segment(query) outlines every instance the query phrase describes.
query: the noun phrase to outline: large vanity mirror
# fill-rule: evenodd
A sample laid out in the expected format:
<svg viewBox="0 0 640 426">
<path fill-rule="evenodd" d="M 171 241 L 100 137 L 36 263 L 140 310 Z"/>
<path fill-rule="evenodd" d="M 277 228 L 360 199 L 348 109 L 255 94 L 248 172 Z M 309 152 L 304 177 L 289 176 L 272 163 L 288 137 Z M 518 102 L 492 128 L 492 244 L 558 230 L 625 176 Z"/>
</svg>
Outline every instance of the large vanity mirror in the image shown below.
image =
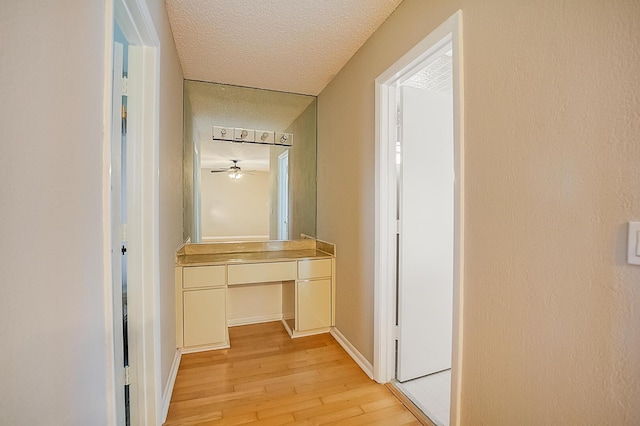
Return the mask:
<svg viewBox="0 0 640 426">
<path fill-rule="evenodd" d="M 303 234 L 316 236 L 316 97 L 250 88 L 187 80 L 184 84 L 184 240 L 194 242 L 298 239 Z"/>
</svg>

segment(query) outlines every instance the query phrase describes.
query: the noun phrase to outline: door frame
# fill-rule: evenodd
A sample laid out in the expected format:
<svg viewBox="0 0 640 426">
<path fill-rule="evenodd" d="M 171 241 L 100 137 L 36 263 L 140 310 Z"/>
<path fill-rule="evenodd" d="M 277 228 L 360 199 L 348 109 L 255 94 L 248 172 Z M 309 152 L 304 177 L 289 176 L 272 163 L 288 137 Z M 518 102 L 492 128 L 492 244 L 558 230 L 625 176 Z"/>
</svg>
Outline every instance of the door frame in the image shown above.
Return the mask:
<svg viewBox="0 0 640 426">
<path fill-rule="evenodd" d="M 115 406 L 117 419 L 121 421 L 126 418 L 125 397 L 125 376 L 117 373 L 119 368 L 124 368 L 124 338 L 123 315 L 123 293 L 122 289 L 123 281 L 123 254 L 119 249 L 124 239 L 122 229 L 122 192 L 123 188 L 122 169 L 122 147 L 123 143 L 122 122 L 119 115 L 122 109 L 123 85 L 122 78 L 124 50 L 124 45 L 114 39 L 113 64 L 112 73 L 113 79 L 111 136 L 112 136 L 110 157 L 112 166 L 110 174 L 111 192 L 110 199 L 112 250 L 111 254 L 113 303 L 114 355 L 114 368 L 116 384 L 115 388 L 116 396 Z M 130 407 L 136 405 L 136 401 L 130 401 Z"/>
<path fill-rule="evenodd" d="M 103 142 L 103 211 L 104 267 L 106 343 L 106 366 L 107 404 L 109 424 L 118 424 L 116 388 L 120 371 L 115 355 L 115 346 L 122 343 L 114 328 L 115 314 L 113 310 L 112 257 L 112 237 L 110 192 L 112 100 L 111 95 L 113 85 L 111 73 L 113 66 L 113 24 L 117 22 L 129 43 L 128 98 L 128 118 L 127 171 L 127 191 L 128 219 L 127 230 L 128 252 L 128 307 L 130 377 L 136 395 L 131 395 L 131 400 L 137 403 L 131 407 L 132 423 L 154 425 L 161 422 L 160 326 L 159 321 L 159 197 L 158 193 L 159 145 L 159 54 L 160 42 L 145 0 L 108 0 L 106 4 L 105 23 L 105 74 L 104 107 L 105 136 Z"/>
<path fill-rule="evenodd" d="M 289 152 L 286 148 L 278 157 L 278 203 L 277 220 L 278 226 L 277 231 L 278 239 L 282 240 L 284 239 L 288 239 L 289 235 L 289 178 Z M 286 159 L 286 181 L 282 181 L 283 173 L 283 168 L 282 166 Z M 283 207 L 286 207 L 286 218 L 283 215 Z M 283 219 L 286 219 L 286 225 L 283 229 Z M 286 237 L 281 237 L 286 233 Z M 282 190 L 286 188 L 286 192 Z"/>
<path fill-rule="evenodd" d="M 374 379 L 380 383 L 387 383 L 395 377 L 395 344 L 397 251 L 396 246 L 397 225 L 396 216 L 397 185 L 396 166 L 396 134 L 397 112 L 396 107 L 397 83 L 421 68 L 424 63 L 446 43 L 452 42 L 454 121 L 454 167 L 455 173 L 454 196 L 454 272 L 453 293 L 451 407 L 450 412 L 451 425 L 459 425 L 462 367 L 463 331 L 463 299 L 464 177 L 463 149 L 464 145 L 464 116 L 462 34 L 462 11 L 458 10 L 443 23 L 398 60 L 375 80 L 375 233 L 374 308 Z"/>
</svg>

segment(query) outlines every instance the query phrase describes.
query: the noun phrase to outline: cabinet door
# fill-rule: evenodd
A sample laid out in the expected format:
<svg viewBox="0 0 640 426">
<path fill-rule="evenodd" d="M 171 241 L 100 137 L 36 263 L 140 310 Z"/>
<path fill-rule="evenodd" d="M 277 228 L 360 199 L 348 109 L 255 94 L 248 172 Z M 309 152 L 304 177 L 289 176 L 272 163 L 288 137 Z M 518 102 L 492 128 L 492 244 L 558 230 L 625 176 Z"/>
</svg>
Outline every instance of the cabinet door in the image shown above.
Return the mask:
<svg viewBox="0 0 640 426">
<path fill-rule="evenodd" d="M 297 283 L 298 310 L 297 311 L 298 327 L 298 331 L 303 331 L 330 327 L 331 323 L 331 279 L 323 280 L 301 281 Z"/>
<path fill-rule="evenodd" d="M 202 290 L 186 291 L 183 293 L 184 313 L 184 347 L 220 343 L 226 342 L 226 307 L 225 288 L 215 288 Z"/>
</svg>

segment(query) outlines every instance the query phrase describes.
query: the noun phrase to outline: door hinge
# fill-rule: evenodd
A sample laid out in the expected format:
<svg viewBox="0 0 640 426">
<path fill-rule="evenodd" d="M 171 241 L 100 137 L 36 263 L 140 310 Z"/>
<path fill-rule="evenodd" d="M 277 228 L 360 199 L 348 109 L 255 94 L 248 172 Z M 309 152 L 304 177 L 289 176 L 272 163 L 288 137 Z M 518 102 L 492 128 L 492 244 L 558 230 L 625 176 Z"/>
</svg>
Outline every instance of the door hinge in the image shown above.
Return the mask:
<svg viewBox="0 0 640 426">
<path fill-rule="evenodd" d="M 124 76 L 122 78 L 122 90 L 121 95 L 123 96 L 127 96 L 128 94 L 128 77 Z"/>
<path fill-rule="evenodd" d="M 125 255 L 126 251 L 127 253 L 127 248 L 124 246 L 126 245 L 122 245 L 121 250 L 122 255 Z"/>
<path fill-rule="evenodd" d="M 124 369 L 124 384 L 125 386 L 130 385 L 130 379 L 129 366 L 125 366 Z"/>
</svg>

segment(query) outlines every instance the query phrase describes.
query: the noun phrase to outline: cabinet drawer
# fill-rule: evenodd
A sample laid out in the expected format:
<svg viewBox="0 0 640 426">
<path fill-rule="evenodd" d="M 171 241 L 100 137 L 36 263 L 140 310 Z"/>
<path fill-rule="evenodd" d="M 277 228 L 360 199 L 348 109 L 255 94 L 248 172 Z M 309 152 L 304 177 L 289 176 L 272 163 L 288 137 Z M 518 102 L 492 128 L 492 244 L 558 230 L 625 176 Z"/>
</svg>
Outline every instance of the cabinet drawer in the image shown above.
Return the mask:
<svg viewBox="0 0 640 426">
<path fill-rule="evenodd" d="M 332 271 L 331 267 L 332 263 L 331 259 L 319 259 L 315 260 L 306 260 L 298 261 L 298 280 L 326 277 L 331 277 Z"/>
<path fill-rule="evenodd" d="M 197 267 L 183 267 L 183 288 L 216 287 L 225 286 L 225 266 L 201 266 Z"/>
<path fill-rule="evenodd" d="M 228 285 L 266 282 L 296 280 L 296 262 L 276 262 L 272 263 L 247 264 L 239 265 L 228 265 Z"/>
</svg>

